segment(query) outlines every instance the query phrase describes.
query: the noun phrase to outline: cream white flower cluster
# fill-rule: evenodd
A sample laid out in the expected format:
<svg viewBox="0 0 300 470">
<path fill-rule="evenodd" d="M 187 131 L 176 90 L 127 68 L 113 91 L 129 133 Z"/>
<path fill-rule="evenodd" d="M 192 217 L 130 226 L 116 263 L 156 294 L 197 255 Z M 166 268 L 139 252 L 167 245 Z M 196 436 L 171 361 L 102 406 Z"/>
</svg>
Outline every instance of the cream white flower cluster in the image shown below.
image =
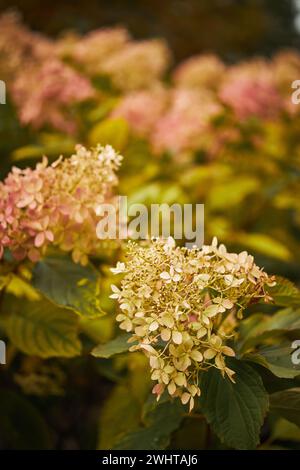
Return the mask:
<svg viewBox="0 0 300 470">
<path fill-rule="evenodd" d="M 233 381 L 234 372 L 226 366 L 225 356 L 235 356 L 234 350 L 225 343 L 233 336 L 235 326 L 243 311 L 250 303 L 262 299 L 267 302 L 272 300 L 265 290 L 266 285 L 274 285 L 274 278 L 270 277 L 254 263 L 254 258 L 244 251 L 239 254 L 228 253 L 224 245 L 218 246 L 215 237 L 211 245 L 190 250 L 182 247 L 176 247 L 173 238 L 166 240 L 155 240 L 145 246 L 130 242 L 128 246 L 127 260 L 124 264 L 120 262 L 111 270 L 116 274 L 125 273 L 120 289 L 113 284 L 111 297 L 118 300 L 121 312 L 117 317 L 121 329 L 134 333 L 129 342 L 137 342 L 129 350 L 141 350 L 149 357 L 152 379 L 158 383 L 152 388 L 158 399 L 167 388 L 170 395 L 179 396 L 183 404 L 189 403 L 190 411 L 194 406 L 194 397 L 201 395 L 198 380 L 200 371 L 205 371 L 212 366 L 219 369 L 223 376 L 227 375 Z"/>
</svg>

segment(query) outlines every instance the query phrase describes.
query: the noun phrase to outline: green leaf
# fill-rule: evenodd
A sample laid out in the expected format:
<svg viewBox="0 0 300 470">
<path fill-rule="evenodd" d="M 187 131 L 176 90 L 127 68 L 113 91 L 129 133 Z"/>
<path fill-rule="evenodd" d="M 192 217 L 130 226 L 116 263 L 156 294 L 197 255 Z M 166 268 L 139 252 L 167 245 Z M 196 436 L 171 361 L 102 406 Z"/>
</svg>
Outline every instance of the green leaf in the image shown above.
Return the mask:
<svg viewBox="0 0 300 470">
<path fill-rule="evenodd" d="M 6 450 L 42 450 L 51 448 L 51 442 L 49 433 L 45 422 L 36 408 L 27 400 L 8 390 L 2 389 L 0 392 L 0 413 L 1 417 L 0 436 L 0 440 Z"/>
<path fill-rule="evenodd" d="M 42 155 L 47 155 L 47 157 L 57 157 L 62 154 L 71 154 L 73 151 L 76 143 L 73 138 L 64 134 L 52 133 L 44 133 L 39 136 L 40 143 L 33 145 L 27 145 L 16 149 L 12 154 L 12 159 L 15 161 L 20 161 L 26 159 L 40 159 Z"/>
<path fill-rule="evenodd" d="M 34 300 L 39 300 L 41 297 L 40 293 L 35 289 L 32 286 L 29 282 L 13 273 L 11 273 L 10 278 L 10 280 L 6 288 L 6 292 L 10 294 L 12 294 L 17 297 L 25 297 L 29 300 L 36 301 Z"/>
<path fill-rule="evenodd" d="M 15 161 L 20 161 L 25 159 L 34 158 L 38 158 L 40 159 L 43 154 L 43 147 L 40 145 L 27 145 L 16 149 L 12 154 L 12 160 Z"/>
<path fill-rule="evenodd" d="M 45 258 L 36 264 L 33 270 L 33 275 L 32 284 L 51 301 L 58 305 L 71 309 L 78 314 L 90 317 L 103 315 L 99 302 L 98 272 L 89 265 L 84 267 L 80 265 L 73 263 L 69 257 L 56 256 L 52 255 Z"/>
<path fill-rule="evenodd" d="M 99 432 L 98 449 L 112 449 L 117 442 L 127 433 L 139 427 L 140 407 L 138 402 L 133 396 L 126 385 L 118 385 L 113 390 L 111 394 L 104 404 L 102 408 L 99 424 Z"/>
<path fill-rule="evenodd" d="M 91 145 L 95 145 L 99 144 L 104 145 L 108 144 L 113 146 L 116 150 L 121 151 L 124 149 L 128 141 L 129 133 L 129 128 L 128 124 L 124 119 L 120 118 L 113 119 L 107 119 L 95 125 L 91 130 L 88 138 Z"/>
<path fill-rule="evenodd" d="M 110 97 L 112 98 L 108 98 L 103 102 L 95 108 L 90 111 L 87 116 L 88 120 L 92 122 L 98 121 L 104 119 L 115 107 L 118 103 L 118 99 L 114 97 Z"/>
<path fill-rule="evenodd" d="M 287 247 L 282 243 L 266 234 L 258 233 L 235 233 L 234 237 L 234 241 L 242 245 L 247 249 L 256 251 L 265 255 L 285 261 L 291 260 L 291 253 Z"/>
<path fill-rule="evenodd" d="M 287 279 L 283 278 L 279 276 L 276 276 L 276 285 L 268 288 L 268 291 L 273 298 L 276 304 L 282 306 L 300 306 L 300 291 L 292 282 Z"/>
<path fill-rule="evenodd" d="M 286 308 L 279 311 L 268 319 L 263 328 L 265 332 L 266 331 L 281 330 L 287 331 L 300 330 L 300 310 L 295 310 L 291 308 Z"/>
<path fill-rule="evenodd" d="M 115 355 L 128 351 L 132 343 L 127 343 L 128 339 L 133 335 L 129 334 L 122 334 L 110 341 L 105 344 L 100 344 L 94 348 L 91 352 L 92 355 L 99 358 L 109 358 Z"/>
<path fill-rule="evenodd" d="M 81 351 L 81 344 L 78 338 L 78 317 L 73 313 L 65 309 L 62 309 L 45 300 L 33 302 L 23 299 L 21 300 L 9 297 L 4 300 L 3 310 L 8 313 L 5 317 L 5 328 L 6 332 L 13 344 L 23 352 L 31 355 L 35 355 L 43 358 L 56 357 L 71 357 L 79 355 Z"/>
<path fill-rule="evenodd" d="M 227 360 L 228 366 L 236 372 L 234 376 L 236 383 L 232 383 L 228 378 L 223 378 L 219 370 L 212 368 L 208 371 L 202 374 L 200 385 L 202 392 L 200 399 L 200 408 L 211 425 L 213 430 L 225 444 L 231 447 L 239 449 L 254 449 L 258 445 L 260 432 L 268 407 L 268 397 L 259 374 L 252 368 L 244 362 L 235 359 Z"/>
<path fill-rule="evenodd" d="M 144 419 L 144 426 L 140 426 L 135 430 L 124 435 L 114 447 L 117 450 L 158 450 L 165 449 L 170 443 L 171 434 L 178 428 L 183 418 L 184 408 L 178 400 L 158 404 Z"/>
<path fill-rule="evenodd" d="M 218 185 L 214 185 L 213 190 L 209 194 L 207 203 L 209 207 L 214 210 L 227 209 L 241 204 L 246 197 L 251 194 L 256 192 L 260 184 L 258 180 L 254 178 L 245 176 L 237 178 L 228 180 L 230 181 L 221 182 L 220 181 Z"/>
<path fill-rule="evenodd" d="M 300 366 L 293 364 L 291 356 L 294 351 L 291 347 L 291 342 L 285 341 L 278 345 L 266 346 L 259 347 L 254 353 L 250 353 L 243 356 L 244 359 L 250 361 L 254 362 L 270 370 L 275 376 L 282 378 L 292 378 L 297 377 L 300 373 Z"/>
<path fill-rule="evenodd" d="M 281 419 L 276 422 L 271 434 L 271 439 L 272 441 L 276 440 L 285 441 L 300 442 L 300 431 L 299 427 L 292 423 L 284 419 Z"/>
<path fill-rule="evenodd" d="M 300 388 L 295 388 L 293 389 L 285 390 L 274 393 L 270 396 L 270 411 L 271 411 L 290 421 L 300 427 Z"/>
<path fill-rule="evenodd" d="M 277 312 L 276 314 L 269 316 L 259 313 L 252 315 L 241 323 L 240 329 L 239 350 L 244 351 L 258 344 L 260 344 L 267 339 L 286 335 L 290 332 L 300 332 L 300 311 L 287 308 Z"/>
</svg>

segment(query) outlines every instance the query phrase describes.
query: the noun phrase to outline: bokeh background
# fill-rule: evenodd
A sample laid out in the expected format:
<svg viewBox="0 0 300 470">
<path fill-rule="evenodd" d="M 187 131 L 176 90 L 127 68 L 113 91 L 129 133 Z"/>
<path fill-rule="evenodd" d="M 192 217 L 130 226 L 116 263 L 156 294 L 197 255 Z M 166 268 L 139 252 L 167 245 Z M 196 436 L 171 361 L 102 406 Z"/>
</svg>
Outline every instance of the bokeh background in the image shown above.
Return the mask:
<svg viewBox="0 0 300 470">
<path fill-rule="evenodd" d="M 71 2 L 27 0 L 12 1 L 0 0 L 0 10 L 12 8 L 22 12 L 25 23 L 35 30 L 43 32 L 51 36 L 56 36 L 67 29 L 84 33 L 99 27 L 125 25 L 136 39 L 141 39 L 157 37 L 166 39 L 173 52 L 175 63 L 192 55 L 202 52 L 215 52 L 225 59 L 231 61 L 257 54 L 270 54 L 280 47 L 300 47 L 299 29 L 300 23 L 298 15 L 300 8 L 298 0 L 128 0 L 90 0 L 86 3 L 76 0 Z"/>
<path fill-rule="evenodd" d="M 98 143 L 112 143 L 125 157 L 119 175 L 121 194 L 128 194 L 132 202 L 205 203 L 207 242 L 215 235 L 235 251 L 248 249 L 268 272 L 284 275 L 298 285 L 300 281 L 300 169 L 299 106 L 290 110 L 291 81 L 300 79 L 300 0 L 97 0 L 64 2 L 57 0 L 24 0 L 14 1 L 0 0 L 0 13 L 12 10 L 21 13 L 23 24 L 16 23 L 22 65 L 12 72 L 17 87 L 9 91 L 7 104 L 0 107 L 0 176 L 2 181 L 13 165 L 34 168 L 43 153 L 52 161 L 61 154 L 70 155 L 78 141 L 88 146 Z M 149 368 L 143 357 L 133 354 L 107 360 L 90 357 L 90 350 L 98 344 L 107 342 L 117 334 L 115 302 L 109 299 L 112 277 L 109 268 L 122 258 L 118 250 L 105 250 L 95 255 L 83 250 L 83 259 L 89 256 L 101 279 L 100 306 L 109 314 L 98 321 L 80 317 L 78 331 L 84 354 L 75 358 L 56 357 L 52 350 L 42 359 L 36 344 L 32 354 L 21 332 L 19 336 L 7 327 L 4 315 L 0 314 L 0 333 L 8 342 L 8 365 L 0 371 L 0 448 L 33 448 L 78 449 L 112 448 L 117 432 L 124 433 L 140 412 L 149 391 Z M 72 99 L 66 100 L 60 82 L 64 83 L 68 52 L 68 36 L 62 48 L 56 81 L 56 59 L 49 66 L 47 55 L 27 57 L 22 42 L 48 44 L 22 29 L 22 24 L 31 31 L 39 32 L 53 40 L 52 46 L 68 31 L 79 48 L 89 32 L 103 27 L 125 27 L 136 42 L 157 38 L 165 40 L 171 51 L 171 62 L 154 74 L 153 83 L 126 89 L 126 83 L 114 83 L 114 75 L 95 78 L 93 59 L 70 62 L 79 85 L 75 90 L 67 72 L 66 87 Z M 190 133 L 195 138 L 195 117 L 202 116 L 202 90 L 172 74 L 176 66 L 193 55 L 214 54 L 212 70 L 214 79 L 200 85 L 212 100 L 204 110 L 203 134 L 196 129 L 196 143 L 189 148 Z M 53 292 L 49 297 L 48 279 L 35 279 L 39 287 L 30 282 L 35 267 L 31 261 L 16 268 L 9 294 L 14 297 L 14 305 L 22 309 L 23 296 L 33 302 L 36 287 L 61 308 Z M 222 448 L 220 441 L 213 435 L 207 445 L 206 431 L 191 419 L 172 437 L 171 448 Z M 166 124 L 165 147 L 157 152 L 151 142 L 150 130 L 141 135 L 132 108 L 139 104 L 141 123 L 154 127 L 156 119 Z M 240 76 L 246 85 L 236 97 L 237 82 L 230 90 L 227 104 L 220 99 L 218 87 Z M 282 429 L 273 435 L 273 421 L 263 428 L 262 438 L 270 445 L 282 437 Z M 300 448 L 299 431 L 284 430 L 286 446 Z M 94 91 L 91 101 L 75 103 L 76 92 L 89 95 L 91 83 Z M 64 129 L 69 116 L 78 125 L 73 133 Z M 179 150 L 172 146 L 181 132 L 185 138 Z M 138 64 L 130 62 L 134 74 L 142 76 Z M 247 116 L 244 120 L 238 115 L 240 102 Z M 184 105 L 177 113 L 177 92 Z M 66 291 L 72 285 L 60 275 Z M 215 70 L 222 70 L 220 82 L 216 79 Z M 257 100 L 257 82 L 263 92 Z M 276 56 L 279 52 L 287 49 L 294 52 Z M 148 102 L 152 122 L 147 121 Z M 297 292 L 287 284 L 298 302 Z M 54 91 L 54 100 L 48 94 L 48 88 Z M 68 258 L 73 270 L 79 267 Z M 14 56 L 13 38 L 10 40 L 11 51 Z M 164 62 L 164 46 L 159 46 L 161 53 Z M 150 66 L 155 61 L 150 50 Z M 131 120 L 122 119 L 127 111 Z M 41 112 L 34 114 L 38 104 Z M 175 132 L 172 127 L 175 114 Z"/>
</svg>

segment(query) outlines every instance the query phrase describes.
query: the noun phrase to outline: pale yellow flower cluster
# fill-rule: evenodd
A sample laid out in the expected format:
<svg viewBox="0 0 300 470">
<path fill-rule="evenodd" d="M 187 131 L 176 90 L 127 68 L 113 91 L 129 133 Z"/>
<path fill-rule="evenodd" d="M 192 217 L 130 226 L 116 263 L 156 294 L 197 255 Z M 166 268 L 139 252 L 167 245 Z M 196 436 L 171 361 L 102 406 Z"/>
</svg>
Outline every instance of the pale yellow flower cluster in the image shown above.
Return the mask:
<svg viewBox="0 0 300 470">
<path fill-rule="evenodd" d="M 235 356 L 234 350 L 225 343 L 233 336 L 234 328 L 244 309 L 252 302 L 261 299 L 267 302 L 272 300 L 265 291 L 265 286 L 274 284 L 274 280 L 255 264 L 252 256 L 245 252 L 239 254 L 228 253 L 224 244 L 218 247 L 217 240 L 213 240 L 212 245 L 190 250 L 182 247 L 176 247 L 173 238 L 166 240 L 155 240 L 145 246 L 129 243 L 126 263 L 119 263 L 112 271 L 116 274 L 125 273 L 120 289 L 113 284 L 111 297 L 118 300 L 121 312 L 117 317 L 121 329 L 134 333 L 129 342 L 137 342 L 129 350 L 142 350 L 149 358 L 151 370 L 151 378 L 157 382 L 153 389 L 158 399 L 167 388 L 169 395 L 179 396 L 183 404 L 189 403 L 190 411 L 194 406 L 194 397 L 200 395 L 199 381 L 199 372 L 214 367 L 233 381 L 234 372 L 226 366 L 225 356 Z"/>
</svg>

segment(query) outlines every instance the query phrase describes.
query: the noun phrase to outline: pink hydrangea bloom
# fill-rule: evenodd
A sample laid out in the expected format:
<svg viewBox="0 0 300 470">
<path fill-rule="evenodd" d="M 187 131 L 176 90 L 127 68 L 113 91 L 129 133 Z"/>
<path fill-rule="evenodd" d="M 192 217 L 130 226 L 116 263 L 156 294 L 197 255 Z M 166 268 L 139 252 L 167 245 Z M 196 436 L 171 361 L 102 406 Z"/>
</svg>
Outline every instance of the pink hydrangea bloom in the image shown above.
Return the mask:
<svg viewBox="0 0 300 470">
<path fill-rule="evenodd" d="M 144 88 L 148 88 L 163 76 L 169 64 L 170 53 L 164 42 L 160 40 L 147 40 L 149 41 L 133 42 L 129 43 L 119 51 L 113 54 L 102 63 L 101 71 L 110 76 L 114 85 L 121 90 L 128 91 Z"/>
<path fill-rule="evenodd" d="M 152 143 L 157 152 L 168 150 L 173 153 L 197 148 L 203 133 L 207 132 L 211 119 L 221 112 L 222 108 L 211 94 L 189 89 L 174 89 L 170 107 L 166 113 L 157 122 L 152 137 Z"/>
<path fill-rule="evenodd" d="M 189 58 L 177 67 L 174 72 L 173 77 L 175 83 L 178 86 L 186 88 L 205 88 L 214 89 L 218 87 L 223 75 L 225 72 L 225 66 L 221 60 L 214 55 L 210 54 L 205 55 L 201 55 Z"/>
<path fill-rule="evenodd" d="M 94 96 L 94 91 L 89 81 L 77 72 L 57 59 L 53 58 L 44 62 L 38 66 L 30 66 L 16 79 L 12 89 L 12 95 L 18 109 L 20 119 L 23 124 L 31 124 L 36 128 L 40 128 L 45 125 L 48 124 L 64 132 L 71 133 L 75 131 L 76 125 L 70 111 L 68 110 L 68 106 L 85 100 Z"/>
<path fill-rule="evenodd" d="M 282 101 L 273 78 L 270 65 L 261 60 L 251 62 L 232 67 L 225 82 L 221 87 L 219 94 L 221 100 L 227 105 L 231 107 L 238 118 L 243 120 L 248 118 L 254 116 L 264 119 L 272 118 L 276 118 L 282 106 Z"/>
<path fill-rule="evenodd" d="M 34 33 L 26 28 L 21 22 L 20 18 L 15 12 L 10 12 L 0 15 L 0 64 L 1 78 L 6 80 L 9 88 L 17 73 L 21 73 L 24 66 L 29 62 L 44 59 L 50 56 L 53 50 L 53 42 L 45 37 L 37 33 Z"/>
<path fill-rule="evenodd" d="M 103 61 L 110 57 L 112 54 L 117 52 L 125 46 L 129 40 L 129 33 L 123 28 L 103 28 L 91 32 L 82 37 L 67 35 L 56 43 L 56 53 L 61 57 L 68 57 L 82 66 L 85 72 L 91 75 L 101 74 Z"/>
<path fill-rule="evenodd" d="M 96 236 L 96 227 L 97 223 L 96 208 L 104 202 L 108 202 L 112 197 L 112 189 L 117 183 L 116 171 L 120 164 L 121 159 L 110 146 L 103 147 L 99 146 L 89 151 L 84 146 L 78 145 L 74 154 L 69 158 L 65 159 L 61 157 L 49 166 L 46 157 L 33 169 L 28 168 L 24 170 L 14 167 L 0 187 L 0 257 L 2 257 L 4 248 L 8 248 L 16 260 L 21 260 L 27 257 L 33 262 L 37 261 L 44 252 L 49 244 L 53 244 L 65 251 L 71 252 L 74 262 L 87 263 L 87 256 L 96 252 L 99 247 L 99 241 Z"/>
<path fill-rule="evenodd" d="M 131 128 L 137 135 L 145 137 L 152 131 L 157 121 L 161 116 L 167 106 L 168 92 L 162 88 L 157 88 L 159 89 L 137 91 L 127 94 L 121 100 L 119 104 L 112 113 L 112 117 L 122 117 L 128 122 Z"/>
</svg>

